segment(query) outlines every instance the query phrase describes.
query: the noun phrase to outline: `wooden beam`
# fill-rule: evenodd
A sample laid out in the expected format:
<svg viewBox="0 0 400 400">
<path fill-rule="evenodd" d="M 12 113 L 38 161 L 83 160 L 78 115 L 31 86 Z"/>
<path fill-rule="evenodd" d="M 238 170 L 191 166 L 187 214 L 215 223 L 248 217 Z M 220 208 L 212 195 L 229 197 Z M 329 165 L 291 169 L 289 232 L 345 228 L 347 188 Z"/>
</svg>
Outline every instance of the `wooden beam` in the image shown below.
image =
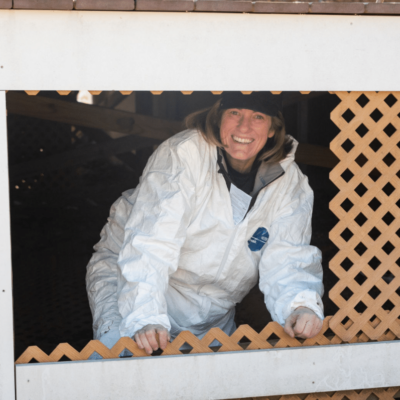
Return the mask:
<svg viewBox="0 0 400 400">
<path fill-rule="evenodd" d="M 9 114 L 17 114 L 47 120 L 65 123 L 72 125 L 82 126 L 123 133 L 156 139 L 160 141 L 165 140 L 182 129 L 182 123 L 178 121 L 174 121 L 117 110 L 97 106 L 71 102 L 38 96 L 30 97 L 22 93 L 8 92 L 7 97 L 7 109 Z"/>
<path fill-rule="evenodd" d="M 17 180 L 42 173 L 44 174 L 62 168 L 70 167 L 95 160 L 101 158 L 105 158 L 114 155 L 128 152 L 134 149 L 139 149 L 151 146 L 160 143 L 158 139 L 141 137 L 130 135 L 122 138 L 111 140 L 98 144 L 93 144 L 81 147 L 73 150 L 43 158 L 17 164 L 10 167 L 10 180 Z"/>
<path fill-rule="evenodd" d="M 161 143 L 183 128 L 181 122 L 173 121 L 90 105 L 69 102 L 61 100 L 42 97 L 29 97 L 22 93 L 8 92 L 7 97 L 7 106 L 9 114 L 16 114 L 75 125 L 130 134 L 129 136 L 94 145 L 90 145 L 63 153 L 41 159 L 15 165 L 10 167 L 10 179 L 22 179 L 26 177 L 93 160 L 114 155 L 126 153 L 134 149 L 139 149 Z M 321 167 L 332 168 L 337 164 L 338 158 L 326 147 L 300 143 L 295 158 L 297 162 Z"/>
<path fill-rule="evenodd" d="M 304 164 L 333 169 L 339 161 L 339 160 L 333 153 L 329 148 L 321 146 L 304 143 L 299 143 L 297 150 L 295 154 L 295 161 Z"/>
</svg>

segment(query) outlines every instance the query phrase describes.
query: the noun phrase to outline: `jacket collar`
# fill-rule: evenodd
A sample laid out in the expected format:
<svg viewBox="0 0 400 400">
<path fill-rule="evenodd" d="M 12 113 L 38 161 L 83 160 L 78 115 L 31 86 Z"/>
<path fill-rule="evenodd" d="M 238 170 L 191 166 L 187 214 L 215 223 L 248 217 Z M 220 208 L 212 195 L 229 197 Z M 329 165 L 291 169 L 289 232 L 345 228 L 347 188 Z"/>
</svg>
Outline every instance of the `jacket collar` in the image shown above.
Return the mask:
<svg viewBox="0 0 400 400">
<path fill-rule="evenodd" d="M 279 177 L 284 174 L 284 170 L 280 163 L 273 164 L 269 164 L 261 163 L 256 176 L 254 188 L 250 194 L 252 197 L 258 194 L 260 190 L 271 183 Z M 229 191 L 231 184 L 231 180 L 229 176 L 226 161 L 223 152 L 221 148 L 217 148 L 217 163 L 219 167 L 218 172 L 222 174 L 227 184 Z"/>
</svg>

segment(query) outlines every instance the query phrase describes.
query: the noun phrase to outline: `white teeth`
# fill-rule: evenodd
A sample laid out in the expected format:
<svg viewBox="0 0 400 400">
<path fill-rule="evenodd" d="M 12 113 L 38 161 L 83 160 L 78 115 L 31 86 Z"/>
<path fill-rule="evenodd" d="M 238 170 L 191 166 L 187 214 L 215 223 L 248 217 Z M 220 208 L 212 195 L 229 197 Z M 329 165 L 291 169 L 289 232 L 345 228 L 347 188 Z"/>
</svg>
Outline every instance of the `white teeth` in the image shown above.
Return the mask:
<svg viewBox="0 0 400 400">
<path fill-rule="evenodd" d="M 232 136 L 233 140 L 239 143 L 248 144 L 253 142 L 255 140 L 253 139 L 248 139 L 240 138 L 236 136 Z"/>
</svg>

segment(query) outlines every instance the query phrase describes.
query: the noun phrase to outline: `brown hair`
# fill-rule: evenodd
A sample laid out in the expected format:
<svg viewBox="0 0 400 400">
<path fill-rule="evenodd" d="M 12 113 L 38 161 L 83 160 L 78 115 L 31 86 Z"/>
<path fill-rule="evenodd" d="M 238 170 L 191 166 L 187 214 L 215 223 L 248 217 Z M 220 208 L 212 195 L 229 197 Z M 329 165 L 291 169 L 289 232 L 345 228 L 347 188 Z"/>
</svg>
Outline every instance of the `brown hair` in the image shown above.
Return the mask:
<svg viewBox="0 0 400 400">
<path fill-rule="evenodd" d="M 199 131 L 207 142 L 221 148 L 225 148 L 220 139 L 220 128 L 222 116 L 225 110 L 220 110 L 220 100 L 218 100 L 212 107 L 195 112 L 187 116 L 185 120 L 185 124 L 188 129 L 195 129 Z M 268 139 L 267 142 L 258 159 L 269 164 L 277 163 L 285 158 L 292 148 L 292 139 L 286 135 L 285 124 L 282 113 L 280 111 L 277 116 L 270 118 L 272 119 L 271 130 L 275 131 L 274 136 Z"/>
</svg>

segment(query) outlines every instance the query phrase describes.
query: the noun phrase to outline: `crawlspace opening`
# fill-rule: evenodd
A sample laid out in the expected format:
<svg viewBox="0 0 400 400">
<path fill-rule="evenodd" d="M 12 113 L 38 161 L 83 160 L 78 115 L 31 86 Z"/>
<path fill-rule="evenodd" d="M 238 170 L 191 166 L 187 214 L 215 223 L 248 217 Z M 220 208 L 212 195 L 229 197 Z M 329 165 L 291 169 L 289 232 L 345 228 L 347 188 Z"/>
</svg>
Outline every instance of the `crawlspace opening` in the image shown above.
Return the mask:
<svg viewBox="0 0 400 400">
<path fill-rule="evenodd" d="M 145 164 L 157 145 L 167 137 L 182 130 L 182 119 L 191 112 L 213 105 L 220 97 L 210 92 L 194 92 L 189 95 L 172 91 L 156 95 L 149 92 L 133 92 L 128 95 L 113 91 L 93 95 L 88 92 L 71 92 L 67 95 L 43 91 L 34 96 L 21 92 L 9 91 L 7 96 L 13 280 L 15 344 L 16 359 L 28 346 L 36 345 L 49 354 L 58 343 L 68 342 L 78 350 L 82 349 L 92 337 L 92 321 L 85 288 L 86 266 L 92 254 L 92 247 L 99 239 L 100 230 L 106 222 L 111 204 L 126 190 L 136 186 Z M 330 113 L 340 100 L 327 92 L 312 92 L 306 95 L 295 92 L 282 92 L 281 96 L 288 133 L 301 142 L 296 160 L 308 177 L 315 194 L 312 243 L 322 250 L 323 258 L 325 293 L 324 300 L 326 315 L 334 315 L 336 308 L 326 295 L 337 280 L 329 270 L 328 263 L 337 250 L 327 236 L 337 221 L 329 209 L 329 202 L 338 191 L 329 179 L 329 173 L 337 161 L 327 146 L 339 131 L 330 119 Z M 259 332 L 271 320 L 257 285 L 237 307 L 236 324 L 248 324 Z"/>
</svg>

